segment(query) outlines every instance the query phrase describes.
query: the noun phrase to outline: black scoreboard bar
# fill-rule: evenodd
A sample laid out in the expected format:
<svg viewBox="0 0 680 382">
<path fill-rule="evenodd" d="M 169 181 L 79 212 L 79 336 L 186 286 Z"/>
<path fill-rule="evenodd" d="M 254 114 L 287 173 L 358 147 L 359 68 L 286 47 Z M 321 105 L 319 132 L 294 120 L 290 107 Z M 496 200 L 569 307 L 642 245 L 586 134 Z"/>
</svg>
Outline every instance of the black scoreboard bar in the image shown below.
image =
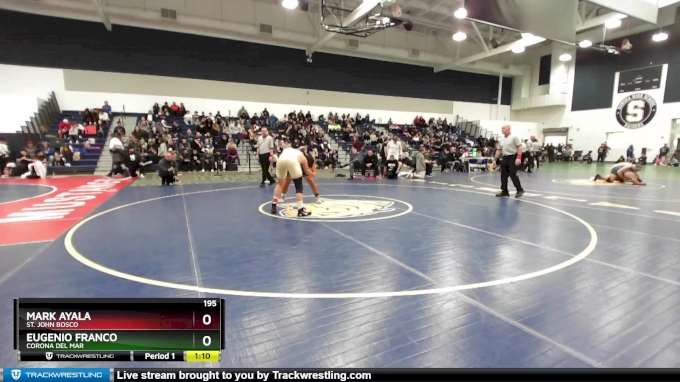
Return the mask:
<svg viewBox="0 0 680 382">
<path fill-rule="evenodd" d="M 571 381 L 578 382 L 611 380 L 618 381 L 678 381 L 680 377 L 680 370 L 676 369 L 414 369 L 242 369 L 141 369 L 137 368 L 123 369 L 115 368 L 112 380 L 120 382 L 141 380 L 155 381 L 192 382 L 229 381 L 243 382 L 252 381 L 274 382 L 279 381 L 334 381 L 349 382 L 372 381 L 396 382 L 403 381 L 413 382 L 444 381 L 448 382 L 469 381 L 548 381 Z"/>
<path fill-rule="evenodd" d="M 654 66 L 626 71 L 619 72 L 619 81 L 617 89 L 618 94 L 624 93 L 649 90 L 660 89 L 663 66 L 659 65 L 660 66 Z"/>
</svg>

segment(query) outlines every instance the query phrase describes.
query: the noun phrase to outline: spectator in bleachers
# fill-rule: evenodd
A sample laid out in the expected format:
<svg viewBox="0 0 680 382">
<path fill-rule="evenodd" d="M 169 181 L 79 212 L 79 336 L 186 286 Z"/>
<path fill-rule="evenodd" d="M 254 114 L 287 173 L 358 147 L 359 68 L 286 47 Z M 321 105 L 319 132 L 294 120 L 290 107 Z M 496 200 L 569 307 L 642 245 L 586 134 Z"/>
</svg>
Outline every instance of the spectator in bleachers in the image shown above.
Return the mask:
<svg viewBox="0 0 680 382">
<path fill-rule="evenodd" d="M 55 152 L 54 148 L 50 147 L 50 145 L 48 141 L 43 141 L 41 151 L 43 155 L 48 166 L 52 166 L 54 164 L 55 158 Z"/>
<path fill-rule="evenodd" d="M 170 107 L 170 108 L 169 112 L 171 116 L 182 116 L 184 115 L 180 113 L 180 109 L 179 104 L 178 106 L 174 101 Z"/>
<path fill-rule="evenodd" d="M 98 122 L 100 126 L 109 126 L 110 122 L 110 115 L 109 113 L 105 111 L 100 109 L 99 111 L 98 109 Z"/>
<path fill-rule="evenodd" d="M 135 127 L 131 135 L 129 136 L 133 136 L 138 140 L 144 139 L 145 137 L 141 128 L 139 124 L 138 126 Z"/>
<path fill-rule="evenodd" d="M 234 142 L 230 142 L 228 146 L 226 154 L 226 163 L 228 164 L 235 163 L 239 165 L 241 164 L 240 158 L 239 156 L 237 147 Z"/>
<path fill-rule="evenodd" d="M 196 149 L 192 149 L 190 152 L 190 166 L 191 170 L 189 171 L 199 171 L 202 167 L 201 155 L 201 151 L 200 151 Z"/>
<path fill-rule="evenodd" d="M 124 137 L 126 135 L 126 131 L 123 125 L 122 126 L 122 121 L 119 120 L 113 130 L 113 134 L 115 135 L 119 135 Z"/>
<path fill-rule="evenodd" d="M 193 150 L 190 148 L 186 148 L 179 152 L 180 157 L 177 161 L 179 166 L 179 170 L 183 172 L 192 172 L 194 168 L 193 165 L 193 160 L 192 156 Z"/>
<path fill-rule="evenodd" d="M 73 153 L 70 146 L 69 145 L 65 145 L 61 147 L 59 155 L 59 165 L 64 165 L 62 166 L 70 167 L 74 157 Z"/>
<path fill-rule="evenodd" d="M 167 142 L 159 138 L 155 139 L 158 143 L 157 148 L 157 152 L 159 157 L 164 157 L 165 155 L 168 151 Z"/>
<path fill-rule="evenodd" d="M 189 111 L 185 111 L 183 115 L 183 120 L 186 125 L 191 125 L 195 122 L 194 121 L 192 114 Z M 197 115 L 197 111 L 195 114 Z"/>
<path fill-rule="evenodd" d="M 358 136 L 354 136 L 352 146 L 353 147 L 357 149 L 357 151 L 362 151 L 364 146 L 363 142 L 360 140 Z"/>
<path fill-rule="evenodd" d="M 214 152 L 214 148 L 212 143 L 209 138 L 205 138 L 204 141 L 203 146 L 201 150 L 202 151 L 201 156 L 202 161 L 201 172 L 206 172 L 207 169 L 213 173 L 215 168 Z"/>
<path fill-rule="evenodd" d="M 245 131 L 241 125 L 240 126 L 238 122 L 231 120 L 229 123 L 228 127 L 228 131 L 229 135 L 234 142 L 235 142 L 236 146 L 239 146 L 241 141 L 242 135 Z"/>
<path fill-rule="evenodd" d="M 71 125 L 71 127 L 68 132 L 68 143 L 73 144 L 78 143 L 78 136 L 79 138 L 81 132 L 76 125 Z"/>
<path fill-rule="evenodd" d="M 71 124 L 68 119 L 64 119 L 59 123 L 58 130 L 58 134 L 59 138 L 63 139 L 68 135 L 72 125 Z"/>
<path fill-rule="evenodd" d="M 112 111 L 111 107 L 108 102 L 109 101 L 104 101 L 104 105 L 101 107 L 101 111 L 102 110 L 110 115 Z"/>
<path fill-rule="evenodd" d="M 25 149 L 25 150 L 29 158 L 32 158 L 36 156 L 39 151 L 38 147 L 35 146 L 31 140 L 27 141 L 27 145 Z"/>
<path fill-rule="evenodd" d="M 237 117 L 240 118 L 245 118 L 245 119 L 249 118 L 249 115 L 247 111 L 243 105 L 239 111 L 238 110 Z"/>
<path fill-rule="evenodd" d="M 32 162 L 31 157 L 25 148 L 20 151 L 19 155 L 15 163 L 15 165 L 11 172 L 10 176 L 19 176 L 27 172 L 28 172 L 28 165 Z"/>
<path fill-rule="evenodd" d="M 96 124 L 98 120 L 98 114 L 95 113 L 88 108 L 86 108 L 84 112 L 84 117 L 83 119 L 84 123 L 89 125 Z"/>
<path fill-rule="evenodd" d="M 167 102 L 165 102 L 163 106 L 161 108 L 161 116 L 169 116 L 171 111 L 171 109 Z"/>
<path fill-rule="evenodd" d="M 334 152 L 327 148 L 320 152 L 319 155 L 319 160 L 320 158 L 322 163 L 320 167 L 323 168 L 321 169 L 327 168 L 333 171 L 336 166 L 337 162 L 337 156 Z"/>
</svg>

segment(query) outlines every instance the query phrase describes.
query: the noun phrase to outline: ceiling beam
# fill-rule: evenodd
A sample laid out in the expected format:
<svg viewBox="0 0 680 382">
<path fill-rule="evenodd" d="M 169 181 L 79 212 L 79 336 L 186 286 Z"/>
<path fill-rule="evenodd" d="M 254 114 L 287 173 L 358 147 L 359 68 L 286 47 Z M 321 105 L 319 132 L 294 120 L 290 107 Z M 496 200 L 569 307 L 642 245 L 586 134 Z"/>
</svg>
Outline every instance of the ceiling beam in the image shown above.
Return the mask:
<svg viewBox="0 0 680 382">
<path fill-rule="evenodd" d="M 477 61 L 496 55 L 504 53 L 512 50 L 513 44 L 506 44 L 496 48 L 492 49 L 487 52 L 486 51 L 481 53 L 476 54 L 435 67 L 434 71 L 437 72 L 452 69 L 457 66 L 468 64 Z"/>
<path fill-rule="evenodd" d="M 97 7 L 98 12 L 103 23 L 108 32 L 112 31 L 112 25 L 101 4 L 101 0 L 94 0 L 95 3 Z"/>
<path fill-rule="evenodd" d="M 471 23 L 474 30 L 478 38 L 479 42 L 483 47 L 484 51 L 485 49 L 486 54 L 489 54 L 490 51 L 489 48 L 484 40 L 484 39 L 479 30 L 477 25 L 473 20 Z"/>
<path fill-rule="evenodd" d="M 353 24 L 359 20 L 367 14 L 381 2 L 378 0 L 364 0 L 359 6 L 342 20 L 342 26 L 348 26 Z M 319 38 L 314 44 L 307 48 L 306 53 L 308 56 L 311 55 L 325 45 L 329 41 L 337 34 L 333 32 L 327 32 L 324 36 Z"/>
<path fill-rule="evenodd" d="M 584 21 L 576 30 L 577 33 L 593 28 L 603 25 L 608 21 L 612 19 L 622 19 L 627 17 L 627 15 L 615 12 L 611 12 L 604 15 L 598 16 Z"/>
<path fill-rule="evenodd" d="M 509 43 L 490 50 L 476 54 L 457 60 L 452 60 L 451 62 L 436 66 L 433 71 L 438 72 L 451 69 L 459 66 L 473 63 L 480 60 L 511 51 L 515 45 L 519 44 L 526 47 L 545 41 L 545 39 L 540 37 L 534 36 L 530 34 L 523 34 L 523 38 L 515 43 Z"/>
</svg>

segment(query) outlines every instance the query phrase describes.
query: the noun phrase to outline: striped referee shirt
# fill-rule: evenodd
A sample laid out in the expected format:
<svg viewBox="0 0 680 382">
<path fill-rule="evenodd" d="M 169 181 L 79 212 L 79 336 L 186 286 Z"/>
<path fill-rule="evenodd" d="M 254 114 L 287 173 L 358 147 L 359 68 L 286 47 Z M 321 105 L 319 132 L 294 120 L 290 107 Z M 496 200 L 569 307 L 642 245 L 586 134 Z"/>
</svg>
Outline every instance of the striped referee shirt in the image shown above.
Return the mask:
<svg viewBox="0 0 680 382">
<path fill-rule="evenodd" d="M 261 155 L 265 154 L 269 154 L 275 147 L 274 139 L 269 135 L 265 136 L 267 137 L 259 136 L 257 142 L 257 147 L 259 150 L 258 154 Z"/>
</svg>

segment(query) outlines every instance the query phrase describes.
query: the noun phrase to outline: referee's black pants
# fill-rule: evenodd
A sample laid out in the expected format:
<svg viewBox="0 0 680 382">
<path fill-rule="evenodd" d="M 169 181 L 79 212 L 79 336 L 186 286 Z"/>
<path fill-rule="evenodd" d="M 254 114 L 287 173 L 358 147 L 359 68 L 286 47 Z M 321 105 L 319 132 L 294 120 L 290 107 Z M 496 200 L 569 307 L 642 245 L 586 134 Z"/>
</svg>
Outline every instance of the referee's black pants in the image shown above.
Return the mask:
<svg viewBox="0 0 680 382">
<path fill-rule="evenodd" d="M 501 191 L 506 194 L 508 194 L 508 178 L 511 178 L 513 184 L 517 192 L 523 191 L 520 181 L 519 177 L 517 176 L 518 166 L 516 166 L 515 161 L 517 158 L 517 154 L 513 155 L 503 156 L 501 159 Z"/>
<path fill-rule="evenodd" d="M 266 180 L 269 180 L 270 184 L 274 185 L 275 181 L 269 171 L 270 161 L 269 162 L 270 154 L 268 153 L 264 154 L 260 154 L 258 158 L 262 171 L 262 179 L 261 183 L 264 184 Z"/>
<path fill-rule="evenodd" d="M 527 163 L 526 167 L 530 172 L 536 165 L 536 168 L 538 168 L 539 162 L 538 158 L 536 154 L 532 152 L 527 152 L 526 155 L 527 159 Z"/>
</svg>

